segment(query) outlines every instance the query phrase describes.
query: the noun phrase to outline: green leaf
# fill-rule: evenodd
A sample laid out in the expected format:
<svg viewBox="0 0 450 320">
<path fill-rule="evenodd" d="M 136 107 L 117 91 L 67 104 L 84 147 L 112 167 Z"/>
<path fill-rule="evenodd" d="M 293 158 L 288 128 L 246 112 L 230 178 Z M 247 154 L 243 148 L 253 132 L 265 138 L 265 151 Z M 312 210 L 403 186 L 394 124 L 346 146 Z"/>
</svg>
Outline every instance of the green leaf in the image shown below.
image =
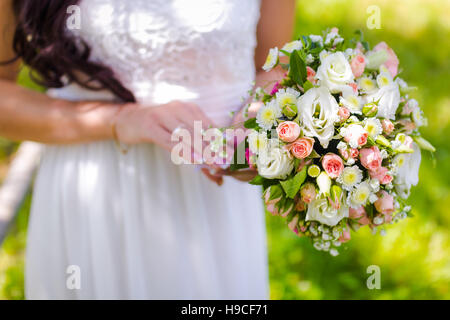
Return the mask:
<svg viewBox="0 0 450 320">
<path fill-rule="evenodd" d="M 303 87 L 305 92 L 314 87 L 314 86 L 310 81 L 306 81 L 305 83 L 304 81 Z"/>
<path fill-rule="evenodd" d="M 275 184 L 277 185 L 272 185 L 270 188 L 270 194 L 269 201 L 277 199 L 283 196 L 283 191 L 279 184 Z"/>
<path fill-rule="evenodd" d="M 307 173 L 307 169 L 305 165 L 305 167 L 293 177 L 289 179 L 284 181 L 280 181 L 280 183 L 285 192 L 288 197 L 293 199 L 300 189 L 302 185 L 306 178 Z"/>
<path fill-rule="evenodd" d="M 310 46 L 312 42 L 310 38 L 308 37 L 310 36 L 302 36 L 303 44 L 305 49 L 308 49 Z"/>
<path fill-rule="evenodd" d="M 309 158 L 320 158 L 321 156 L 313 149 L 311 153 L 308 157 Z"/>
<path fill-rule="evenodd" d="M 262 176 L 258 175 L 256 177 L 249 182 L 249 184 L 256 185 L 263 185 L 264 181 L 264 178 Z"/>
<path fill-rule="evenodd" d="M 289 77 L 302 87 L 304 85 L 303 84 L 306 80 L 307 76 L 306 65 L 302 58 L 300 56 L 297 50 L 294 50 L 291 55 L 290 58 L 290 64 Z"/>
<path fill-rule="evenodd" d="M 280 49 L 279 52 L 280 52 L 287 56 L 288 58 L 290 55 L 291 54 L 287 51 Z"/>
<path fill-rule="evenodd" d="M 239 154 L 242 158 L 243 154 L 241 153 L 248 147 L 247 144 L 247 139 L 244 139 L 234 150 L 233 160 L 231 164 L 230 165 L 230 171 L 237 171 L 237 170 L 249 168 L 247 161 L 242 161 L 245 159 L 238 159 Z"/>
<path fill-rule="evenodd" d="M 365 206 L 365 210 L 369 218 L 373 219 L 374 215 L 374 208 L 372 204 L 368 204 L 370 205 Z"/>
<path fill-rule="evenodd" d="M 256 121 L 256 118 L 251 118 L 247 120 L 244 123 L 244 127 L 248 129 L 258 129 L 259 127 Z"/>
<path fill-rule="evenodd" d="M 366 41 L 362 41 L 361 43 L 366 51 L 369 51 L 370 50 L 370 46 L 368 42 Z"/>
<path fill-rule="evenodd" d="M 273 186 L 278 186 L 281 191 L 282 194 L 284 192 L 279 184 L 279 180 L 273 179 L 264 179 L 263 184 L 263 190 L 265 190 L 272 187 Z"/>
</svg>

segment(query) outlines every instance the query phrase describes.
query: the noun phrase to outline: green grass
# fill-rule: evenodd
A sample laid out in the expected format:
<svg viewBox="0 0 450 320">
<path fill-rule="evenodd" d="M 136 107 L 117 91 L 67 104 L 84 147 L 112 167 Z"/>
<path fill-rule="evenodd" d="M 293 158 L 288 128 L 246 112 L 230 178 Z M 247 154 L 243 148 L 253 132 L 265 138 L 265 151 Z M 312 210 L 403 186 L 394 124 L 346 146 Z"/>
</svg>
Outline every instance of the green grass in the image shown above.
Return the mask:
<svg viewBox="0 0 450 320">
<path fill-rule="evenodd" d="M 334 258 L 328 254 L 315 251 L 307 239 L 298 238 L 286 227 L 283 220 L 278 217 L 267 216 L 270 255 L 269 260 L 271 287 L 271 298 L 279 299 L 450 299 L 450 240 L 449 236 L 450 218 L 450 146 L 447 140 L 450 135 L 449 58 L 450 19 L 446 13 L 450 11 L 450 2 L 443 0 L 428 1 L 412 0 L 390 1 L 343 1 L 318 0 L 314 1 L 298 1 L 295 35 L 317 33 L 329 27 L 337 26 L 345 36 L 351 36 L 354 30 L 361 29 L 372 45 L 384 40 L 395 50 L 400 59 L 403 77 L 408 83 L 420 87 L 413 95 L 419 101 L 429 120 L 429 127 L 424 129 L 423 134 L 439 149 L 435 155 L 436 167 L 428 155 L 424 153 L 420 174 L 420 184 L 414 188 L 410 199 L 415 217 L 400 222 L 388 228 L 387 236 L 371 235 L 367 229 L 352 235 L 352 241 L 346 245 L 339 256 Z M 28 198 L 0 252 L 0 299 L 23 299 L 23 259 L 29 202 Z M 366 7 L 375 4 L 381 8 L 381 30 L 368 30 L 366 26 Z M 365 284 L 369 275 L 366 271 L 369 265 L 378 265 L 381 270 L 381 290 L 369 290 Z M 13 151 L 15 146 L 0 139 L 0 160 Z M 25 76 L 21 82 L 27 81 Z"/>
</svg>

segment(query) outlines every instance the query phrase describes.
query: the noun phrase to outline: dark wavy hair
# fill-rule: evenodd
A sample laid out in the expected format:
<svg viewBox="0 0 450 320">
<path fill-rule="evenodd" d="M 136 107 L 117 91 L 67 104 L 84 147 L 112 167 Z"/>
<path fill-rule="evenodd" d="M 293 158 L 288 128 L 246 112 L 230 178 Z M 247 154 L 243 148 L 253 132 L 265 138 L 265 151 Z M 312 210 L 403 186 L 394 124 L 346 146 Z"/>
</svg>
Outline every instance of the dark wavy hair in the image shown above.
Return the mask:
<svg viewBox="0 0 450 320">
<path fill-rule="evenodd" d="M 20 59 L 34 71 L 38 76 L 31 75 L 34 81 L 48 88 L 61 88 L 69 83 L 74 82 L 85 88 L 92 90 L 109 90 L 119 99 L 126 102 L 135 102 L 134 95 L 116 79 L 112 70 L 106 66 L 89 61 L 91 49 L 85 42 L 70 35 L 66 30 L 67 8 L 71 5 L 76 5 L 80 0 L 13 0 L 13 8 L 17 23 L 13 40 L 13 47 L 16 57 L 8 62 L 12 62 Z M 80 79 L 80 74 L 87 75 L 87 79 Z"/>
</svg>

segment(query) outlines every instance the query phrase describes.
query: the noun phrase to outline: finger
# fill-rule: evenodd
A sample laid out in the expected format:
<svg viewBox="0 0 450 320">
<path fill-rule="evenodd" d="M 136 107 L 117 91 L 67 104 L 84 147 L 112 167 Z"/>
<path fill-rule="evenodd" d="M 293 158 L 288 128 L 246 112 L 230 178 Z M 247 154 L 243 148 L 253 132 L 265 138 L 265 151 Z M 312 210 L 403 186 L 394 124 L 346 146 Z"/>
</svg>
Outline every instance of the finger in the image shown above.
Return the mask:
<svg viewBox="0 0 450 320">
<path fill-rule="evenodd" d="M 217 184 L 219 186 L 221 186 L 223 184 L 223 180 L 222 176 L 217 176 L 210 173 L 209 169 L 206 168 L 202 168 L 201 170 L 206 177 Z"/>
</svg>

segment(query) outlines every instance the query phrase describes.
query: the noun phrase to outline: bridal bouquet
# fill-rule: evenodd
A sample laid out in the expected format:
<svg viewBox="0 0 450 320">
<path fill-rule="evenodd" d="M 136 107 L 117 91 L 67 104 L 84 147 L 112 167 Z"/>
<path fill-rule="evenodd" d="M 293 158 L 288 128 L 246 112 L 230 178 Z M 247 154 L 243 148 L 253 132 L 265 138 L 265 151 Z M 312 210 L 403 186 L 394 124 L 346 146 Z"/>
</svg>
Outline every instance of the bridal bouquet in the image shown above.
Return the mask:
<svg viewBox="0 0 450 320">
<path fill-rule="evenodd" d="M 350 231 L 367 225 L 375 232 L 385 233 L 383 226 L 412 215 L 407 200 L 412 186 L 417 184 L 422 149 L 434 151 L 433 147 L 420 136 L 419 128 L 427 124 L 417 101 L 409 97 L 409 92 L 414 89 L 398 76 L 399 61 L 393 50 L 383 41 L 372 48 L 361 37 L 347 41 L 340 36 L 337 28 L 321 35 L 304 36 L 300 39 L 286 44 L 282 49 L 272 48 L 262 69 L 268 71 L 279 65 L 286 71 L 284 79 L 276 83 L 269 93 L 258 87 L 250 92 L 253 100 L 263 102 L 255 118 L 246 119 L 245 128 L 251 129 L 245 140 L 245 164 L 232 164 L 232 171 L 247 167 L 257 169 L 258 175 L 249 183 L 263 186 L 263 195 L 268 211 L 285 218 L 290 229 L 298 235 L 311 238 L 315 248 L 337 256 L 339 246 L 350 239 Z M 281 57 L 289 62 L 282 64 Z"/>
</svg>

